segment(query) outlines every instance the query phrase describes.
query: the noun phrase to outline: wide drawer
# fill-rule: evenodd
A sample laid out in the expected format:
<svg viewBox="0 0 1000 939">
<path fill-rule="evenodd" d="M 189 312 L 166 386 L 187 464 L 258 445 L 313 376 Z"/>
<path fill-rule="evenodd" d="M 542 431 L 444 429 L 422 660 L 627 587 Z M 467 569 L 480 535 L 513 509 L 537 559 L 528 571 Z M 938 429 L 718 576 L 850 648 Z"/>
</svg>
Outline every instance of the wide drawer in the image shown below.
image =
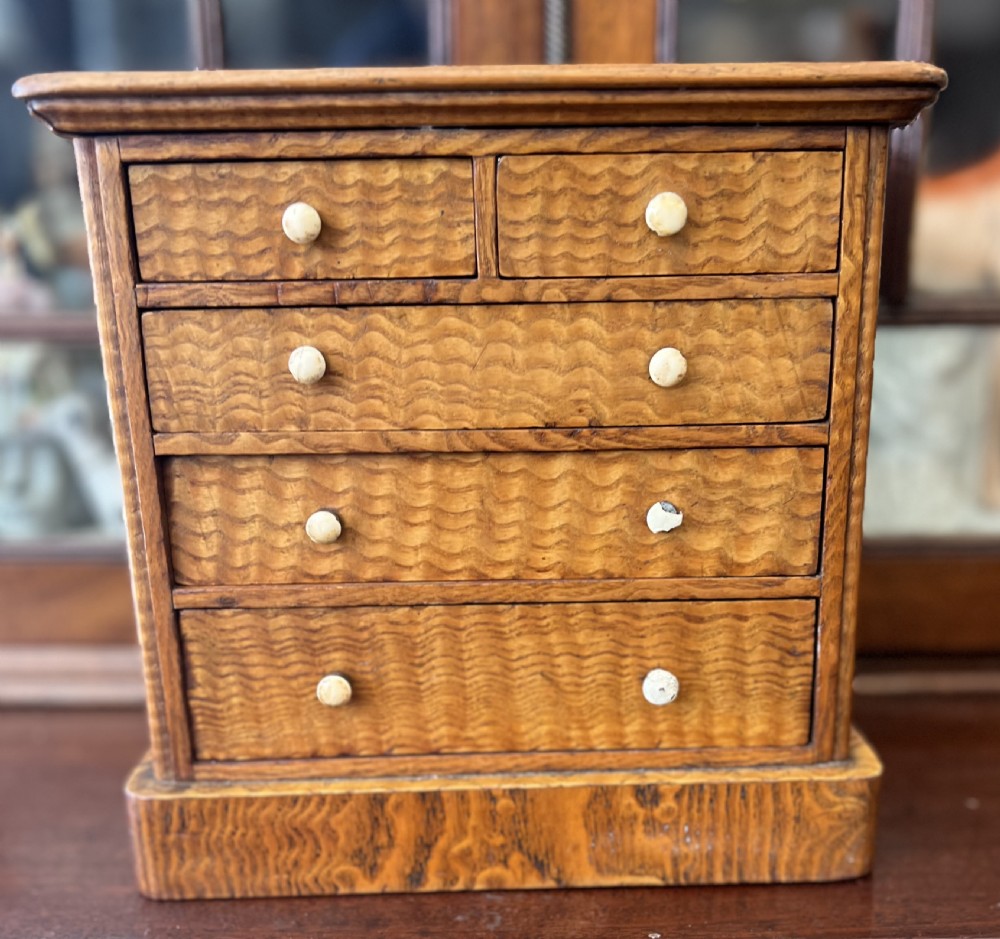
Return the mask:
<svg viewBox="0 0 1000 939">
<path fill-rule="evenodd" d="M 827 410 L 833 304 L 825 300 L 746 301 L 505 306 L 156 311 L 143 315 L 143 338 L 153 426 L 159 432 L 300 431 L 708 424 L 822 420 Z M 687 375 L 674 387 L 660 387 L 649 378 L 650 357 L 664 347 L 677 348 L 687 360 Z M 305 345 L 317 350 L 325 362 L 326 373 L 313 384 L 299 383 L 289 370 L 290 353 Z"/>
<path fill-rule="evenodd" d="M 650 602 L 547 605 L 492 605 L 334 610 L 266 610 L 184 611 L 180 615 L 195 758 L 206 761 L 329 756 L 474 752 L 792 746 L 809 742 L 815 612 L 813 600 Z M 643 681 L 654 668 L 669 671 L 680 685 L 674 702 L 663 705 L 651 704 L 644 695 Z M 324 706 L 317 698 L 317 683 L 330 673 L 350 683 L 350 701 L 335 707 Z"/>
<path fill-rule="evenodd" d="M 439 581 L 810 574 L 816 571 L 825 452 L 818 448 L 777 448 L 539 453 L 391 454 L 288 457 L 181 457 L 164 460 L 163 473 L 175 581 L 180 584 L 221 585 L 394 581 Z M 315 544 L 305 532 L 306 522 L 319 510 L 334 513 L 343 531 L 333 543 Z M 647 511 L 664 500 L 684 514 L 681 526 L 655 534 L 647 524 Z"/>
<path fill-rule="evenodd" d="M 474 217 L 471 161 L 459 159 L 412 159 L 131 165 L 128 174 L 141 279 L 148 281 L 182 281 L 469 276 L 475 273 Z M 307 244 L 294 243 L 282 230 L 283 213 L 290 204 L 304 202 L 317 211 L 322 225 L 317 239 Z"/>
<path fill-rule="evenodd" d="M 500 272 L 509 277 L 560 277 L 687 274 L 741 274 L 833 271 L 837 266 L 843 154 L 835 151 L 509 156 L 499 161 L 497 187 Z M 644 221 L 647 205 L 659 192 L 678 193 L 687 205 L 687 221 L 676 235 L 657 236 Z"/>
</svg>

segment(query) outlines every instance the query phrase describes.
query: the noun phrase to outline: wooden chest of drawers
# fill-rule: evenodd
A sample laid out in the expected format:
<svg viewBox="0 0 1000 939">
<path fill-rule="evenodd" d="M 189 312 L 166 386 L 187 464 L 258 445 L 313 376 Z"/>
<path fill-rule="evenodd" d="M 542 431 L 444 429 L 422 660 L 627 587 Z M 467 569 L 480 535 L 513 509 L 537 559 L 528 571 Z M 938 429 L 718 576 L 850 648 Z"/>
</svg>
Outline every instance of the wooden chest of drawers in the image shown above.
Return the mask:
<svg viewBox="0 0 1000 939">
<path fill-rule="evenodd" d="M 944 76 L 931 66 L 889 63 L 851 66 L 647 67 L 29 77 L 14 89 L 53 128 L 76 138 L 117 440 L 126 488 L 133 579 L 149 696 L 151 752 L 128 783 L 130 815 L 142 892 L 164 898 L 570 886 L 823 880 L 858 876 L 870 867 L 879 761 L 849 723 L 860 526 L 887 133 L 934 99 Z"/>
</svg>

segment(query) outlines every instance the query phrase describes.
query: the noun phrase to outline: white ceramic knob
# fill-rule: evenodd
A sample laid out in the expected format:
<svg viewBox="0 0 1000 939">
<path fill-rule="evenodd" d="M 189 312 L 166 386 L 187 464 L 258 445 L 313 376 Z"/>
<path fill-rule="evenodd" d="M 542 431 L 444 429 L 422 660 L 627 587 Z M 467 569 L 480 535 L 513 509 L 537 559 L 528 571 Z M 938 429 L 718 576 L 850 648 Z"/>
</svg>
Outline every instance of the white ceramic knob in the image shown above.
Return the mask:
<svg viewBox="0 0 1000 939">
<path fill-rule="evenodd" d="M 321 703 L 329 707 L 340 707 L 350 702 L 353 692 L 352 686 L 347 678 L 339 674 L 330 674 L 322 678 L 317 685 L 316 696 Z"/>
<path fill-rule="evenodd" d="M 310 385 L 320 381 L 326 372 L 326 362 L 322 352 L 314 347 L 306 345 L 298 347 L 289 355 L 288 368 L 295 381 L 301 384 Z"/>
<path fill-rule="evenodd" d="M 318 544 L 331 544 L 337 541 L 342 533 L 342 525 L 336 514 L 328 510 L 320 510 L 311 514 L 305 523 L 305 530 L 309 539 Z"/>
<path fill-rule="evenodd" d="M 664 669 L 657 668 L 650 671 L 645 677 L 642 684 L 642 692 L 646 701 L 655 706 L 665 706 L 676 700 L 679 693 L 679 682 L 676 676 Z"/>
<path fill-rule="evenodd" d="M 687 370 L 687 361 L 685 357 L 678 349 L 671 347 L 660 348 L 651 358 L 648 369 L 650 378 L 656 385 L 666 388 L 672 387 L 680 383 L 685 377 Z"/>
<path fill-rule="evenodd" d="M 668 236 L 676 234 L 683 228 L 687 220 L 688 212 L 687 207 L 682 197 L 674 192 L 661 192 L 653 197 L 646 207 L 645 218 L 647 226 L 659 236 Z"/>
<path fill-rule="evenodd" d="M 320 215 L 315 208 L 305 202 L 297 202 L 288 206 L 285 210 L 282 217 L 282 228 L 285 234 L 292 242 L 302 245 L 314 242 L 319 236 L 322 226 Z"/>
<path fill-rule="evenodd" d="M 666 501 L 660 501 L 653 504 L 647 512 L 646 523 L 651 532 L 656 533 L 668 532 L 681 526 L 684 514 L 671 503 Z"/>
</svg>

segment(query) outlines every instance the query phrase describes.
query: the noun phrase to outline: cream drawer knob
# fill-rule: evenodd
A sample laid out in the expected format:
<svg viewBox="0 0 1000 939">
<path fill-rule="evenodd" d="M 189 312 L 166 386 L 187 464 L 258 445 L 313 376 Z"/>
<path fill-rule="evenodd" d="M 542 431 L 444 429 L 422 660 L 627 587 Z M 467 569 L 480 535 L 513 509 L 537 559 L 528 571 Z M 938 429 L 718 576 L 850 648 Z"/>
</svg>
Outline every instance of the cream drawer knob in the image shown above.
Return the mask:
<svg viewBox="0 0 1000 939">
<path fill-rule="evenodd" d="M 687 361 L 685 357 L 678 349 L 671 347 L 660 348 L 651 358 L 648 369 L 650 378 L 656 385 L 666 388 L 672 387 L 680 383 L 685 377 L 687 370 Z"/>
<path fill-rule="evenodd" d="M 679 692 L 679 682 L 676 676 L 665 669 L 655 668 L 646 675 L 642 684 L 642 692 L 646 701 L 657 707 L 668 705 L 677 699 Z"/>
<path fill-rule="evenodd" d="M 288 368 L 295 381 L 301 384 L 310 385 L 320 381 L 326 372 L 326 362 L 322 352 L 314 347 L 306 345 L 298 347 L 289 355 Z"/>
<path fill-rule="evenodd" d="M 322 226 L 320 215 L 315 208 L 305 202 L 296 202 L 288 206 L 285 210 L 282 217 L 282 228 L 285 234 L 292 242 L 302 245 L 314 242 L 319 236 Z"/>
<path fill-rule="evenodd" d="M 331 544 L 337 541 L 342 533 L 342 525 L 336 514 L 328 510 L 320 510 L 311 514 L 305 523 L 305 530 L 311 541 L 320 544 Z"/>
<path fill-rule="evenodd" d="M 656 533 L 668 532 L 681 526 L 683 519 L 683 513 L 674 505 L 667 501 L 660 501 L 653 504 L 647 512 L 646 523 L 651 532 Z"/>
<path fill-rule="evenodd" d="M 330 707 L 340 707 L 350 702 L 353 692 L 352 686 L 347 678 L 339 674 L 331 674 L 323 677 L 317 685 L 316 696 L 323 705 Z"/>
<path fill-rule="evenodd" d="M 674 192 L 661 192 L 653 197 L 646 207 L 645 218 L 648 227 L 660 237 L 677 234 L 685 225 L 688 215 L 688 209 L 682 197 Z"/>
</svg>

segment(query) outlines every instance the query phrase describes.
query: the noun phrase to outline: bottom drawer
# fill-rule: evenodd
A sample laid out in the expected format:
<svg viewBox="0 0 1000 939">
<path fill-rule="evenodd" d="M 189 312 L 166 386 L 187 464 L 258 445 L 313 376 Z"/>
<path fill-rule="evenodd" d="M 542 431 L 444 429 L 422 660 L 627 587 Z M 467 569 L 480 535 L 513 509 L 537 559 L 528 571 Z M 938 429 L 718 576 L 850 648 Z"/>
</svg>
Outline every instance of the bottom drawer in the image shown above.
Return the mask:
<svg viewBox="0 0 1000 939">
<path fill-rule="evenodd" d="M 238 760 L 381 755 L 675 748 L 798 746 L 809 742 L 816 610 L 813 600 L 762 600 L 396 607 L 319 610 L 193 610 L 180 613 L 195 759 Z M 680 684 L 675 701 L 661 706 L 646 700 L 643 681 L 655 668 L 671 672 Z M 350 701 L 331 707 L 319 702 L 316 685 L 327 675 L 342 675 L 351 687 Z"/>
</svg>

